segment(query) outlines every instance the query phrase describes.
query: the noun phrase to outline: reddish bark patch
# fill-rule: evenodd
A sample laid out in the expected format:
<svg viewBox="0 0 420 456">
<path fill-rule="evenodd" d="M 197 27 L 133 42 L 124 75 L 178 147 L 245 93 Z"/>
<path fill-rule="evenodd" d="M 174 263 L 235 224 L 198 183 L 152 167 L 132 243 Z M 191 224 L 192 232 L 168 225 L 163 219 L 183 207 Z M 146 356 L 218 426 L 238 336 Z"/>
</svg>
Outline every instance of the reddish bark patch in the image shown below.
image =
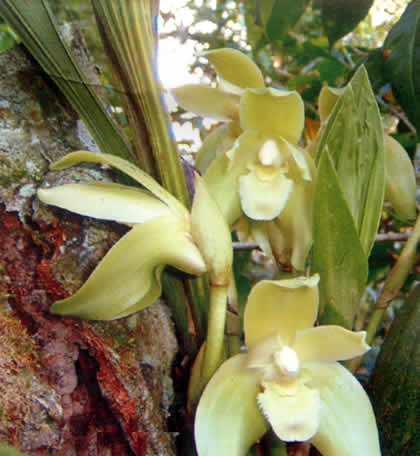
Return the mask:
<svg viewBox="0 0 420 456">
<path fill-rule="evenodd" d="M 40 224 L 39 229 L 22 225 L 16 215 L 7 213 L 0 207 L 0 263 L 8 277 L 7 292 L 14 296 L 8 300 L 27 330 L 36 337 L 38 350 L 36 354 L 39 359 L 37 375 L 51 386 L 61 398 L 63 416 L 55 418 L 61 428 L 64 442 L 56 454 L 65 454 L 69 448 L 75 448 L 78 455 L 130 455 L 129 443 L 136 456 L 145 455 L 145 436 L 137 431 L 139 418 L 135 404 L 118 378 L 115 361 L 111 361 L 100 338 L 92 331 L 88 331 L 82 323 L 72 319 L 59 319 L 49 314 L 48 309 L 54 300 L 65 298 L 68 294 L 54 278 L 52 267 L 53 261 L 60 256 L 60 248 L 67 237 L 80 228 L 76 223 L 63 225 L 57 220 L 50 225 Z M 21 421 L 18 416 L 15 421 L 16 427 L 8 430 L 10 441 L 15 443 Z"/>
</svg>

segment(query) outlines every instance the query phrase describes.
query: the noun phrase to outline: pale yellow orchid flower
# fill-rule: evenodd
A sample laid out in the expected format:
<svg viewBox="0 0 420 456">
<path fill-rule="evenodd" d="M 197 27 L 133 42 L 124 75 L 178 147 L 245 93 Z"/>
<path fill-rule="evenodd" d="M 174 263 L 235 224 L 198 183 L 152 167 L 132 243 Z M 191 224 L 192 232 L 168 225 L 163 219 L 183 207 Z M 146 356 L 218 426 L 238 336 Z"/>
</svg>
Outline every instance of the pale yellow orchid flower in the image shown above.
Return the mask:
<svg viewBox="0 0 420 456">
<path fill-rule="evenodd" d="M 385 133 L 384 137 L 385 147 L 384 151 L 385 167 L 385 199 L 390 202 L 397 218 L 404 222 L 414 221 L 416 217 L 416 180 L 414 168 L 410 159 L 406 151 L 401 144 L 389 135 Z M 315 154 L 320 137 L 331 113 L 345 88 L 338 89 L 325 86 L 321 90 L 319 97 L 319 112 L 321 123 L 321 128 L 313 143 L 309 147 L 310 153 Z"/>
<path fill-rule="evenodd" d="M 200 115 L 205 115 L 228 122 L 220 126 L 207 136 L 197 156 L 196 165 L 205 176 L 206 183 L 231 227 L 243 215 L 243 224 L 249 222 L 253 228 L 258 225 L 258 221 L 265 222 L 256 238 L 265 252 L 279 263 L 300 270 L 304 269 L 306 257 L 312 244 L 312 193 L 315 169 L 311 156 L 297 146 L 304 127 L 304 106 L 299 93 L 265 88 L 262 73 L 252 61 L 239 51 L 231 49 L 217 49 L 204 54 L 214 66 L 219 76 L 219 86 L 215 88 L 198 85 L 189 85 L 176 88 L 173 92 L 181 106 Z"/>
<path fill-rule="evenodd" d="M 315 447 L 325 456 L 380 456 L 380 451 L 375 418 L 368 398 L 362 387 L 351 373 L 337 362 L 362 355 L 369 349 L 365 342 L 365 332 L 352 332 L 338 326 L 322 326 L 313 328 L 318 312 L 318 276 L 272 281 L 261 281 L 251 290 L 245 310 L 244 325 L 247 353 L 238 354 L 221 365 L 205 389 L 197 409 L 195 424 L 195 440 L 199 456 L 246 456 L 249 448 L 265 434 L 270 426 L 279 439 L 290 442 L 311 440 Z"/>
<path fill-rule="evenodd" d="M 264 81 L 262 73 L 252 60 L 240 51 L 229 48 L 223 48 L 205 52 L 200 55 L 207 58 L 214 67 L 218 76 L 218 84 L 216 88 L 204 85 L 190 84 L 178 87 L 171 91 L 180 106 L 199 115 L 210 117 L 224 122 L 214 129 L 205 139 L 196 157 L 195 165 L 203 174 L 215 157 L 225 152 L 231 148 L 235 140 L 241 133 L 239 121 L 239 105 L 241 96 L 246 88 L 264 88 Z"/>
<path fill-rule="evenodd" d="M 142 185 L 145 189 L 110 183 L 70 184 L 52 188 L 43 188 L 38 191 L 38 196 L 43 202 L 84 215 L 125 224 L 132 228 L 110 250 L 80 289 L 69 298 L 54 303 L 50 310 L 55 313 L 80 317 L 85 319 L 106 320 L 124 317 L 151 305 L 161 294 L 160 276 L 165 266 L 170 265 L 190 274 L 200 275 L 208 270 L 212 282 L 222 282 L 227 287 L 231 275 L 232 249 L 229 230 L 219 210 L 205 188 L 205 184 L 199 176 L 195 175 L 196 191 L 191 215 L 180 202 L 165 190 L 151 177 L 127 161 L 111 155 L 86 152 L 74 152 L 53 165 L 53 169 L 63 169 L 81 162 L 101 163 L 115 167 Z"/>
<path fill-rule="evenodd" d="M 236 141 L 232 149 L 214 160 L 205 174 L 205 180 L 231 227 L 243 214 L 252 226 L 251 231 L 257 226 L 260 234 L 254 238 L 267 253 L 275 258 L 278 263 L 291 264 L 295 269 L 302 270 L 312 242 L 312 197 L 315 175 L 315 167 L 311 156 L 297 145 L 303 130 L 304 122 L 304 108 L 301 96 L 296 92 L 269 89 L 247 89 L 240 99 L 240 117 L 241 127 L 244 132 Z"/>
</svg>

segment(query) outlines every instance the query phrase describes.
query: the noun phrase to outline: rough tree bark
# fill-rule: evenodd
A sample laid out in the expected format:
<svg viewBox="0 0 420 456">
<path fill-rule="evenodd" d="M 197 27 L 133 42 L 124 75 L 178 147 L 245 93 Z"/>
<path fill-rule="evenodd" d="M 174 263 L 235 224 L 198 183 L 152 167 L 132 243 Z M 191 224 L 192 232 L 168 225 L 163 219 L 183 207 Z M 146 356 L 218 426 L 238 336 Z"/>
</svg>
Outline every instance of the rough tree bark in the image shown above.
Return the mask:
<svg viewBox="0 0 420 456">
<path fill-rule="evenodd" d="M 48 78 L 22 48 L 18 47 L 0 55 L 0 442 L 7 442 L 29 455 L 120 455 L 174 455 L 173 437 L 165 428 L 173 395 L 171 367 L 178 348 L 168 310 L 161 302 L 133 317 L 113 322 L 86 322 L 69 318 L 59 318 L 47 312 L 53 300 L 65 297 L 77 290 L 109 248 L 124 233 L 121 226 L 82 217 L 43 205 L 36 197 L 37 187 L 70 182 L 108 181 L 112 179 L 111 171 L 92 166 L 83 166 L 59 172 L 49 172 L 49 163 L 72 151 L 83 149 L 95 150 L 96 146 L 79 119 Z M 87 60 L 78 32 L 67 29 L 72 48 L 86 66 Z M 94 78 L 94 71 L 90 67 L 90 76 Z"/>
</svg>

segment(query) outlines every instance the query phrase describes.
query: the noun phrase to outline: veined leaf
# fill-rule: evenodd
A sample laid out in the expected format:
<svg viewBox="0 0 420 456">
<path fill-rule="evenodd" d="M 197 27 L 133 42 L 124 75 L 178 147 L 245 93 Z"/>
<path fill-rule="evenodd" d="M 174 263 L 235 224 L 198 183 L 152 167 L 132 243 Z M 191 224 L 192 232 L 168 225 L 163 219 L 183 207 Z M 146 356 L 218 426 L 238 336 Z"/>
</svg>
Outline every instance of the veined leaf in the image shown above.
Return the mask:
<svg viewBox="0 0 420 456">
<path fill-rule="evenodd" d="M 155 34 L 153 28 L 154 21 L 153 12 L 156 5 L 156 0 L 91 0 L 99 30 L 118 82 L 129 96 L 129 101 L 127 105 L 129 122 L 138 146 L 136 149 L 141 153 L 141 144 L 148 140 L 151 147 L 151 153 L 142 154 L 142 162 L 147 164 L 146 169 L 151 174 L 155 174 L 164 187 L 186 206 L 190 205 L 188 190 L 184 176 L 181 160 L 169 130 L 169 117 L 162 103 L 161 94 L 157 81 L 155 63 Z"/>
<path fill-rule="evenodd" d="M 331 46 L 338 40 L 354 29 L 358 24 L 367 14 L 374 1 L 372 0 L 318 0 L 315 5 L 321 8 L 322 19 L 324 28 Z"/>
<path fill-rule="evenodd" d="M 324 151 L 327 147 L 333 161 L 344 197 L 352 216 L 363 249 L 368 256 L 373 245 L 380 219 L 384 196 L 385 178 L 383 126 L 374 95 L 371 89 L 366 70 L 361 66 L 346 88 L 336 105 L 329 118 L 325 131 L 320 140 L 317 156 L 318 163 Z"/>
<path fill-rule="evenodd" d="M 361 245 L 355 225 L 340 184 L 339 178 L 327 146 L 323 151 L 319 164 L 315 191 L 314 206 L 313 230 L 314 244 L 312 262 L 312 272 L 320 273 L 320 321 L 324 324 L 338 324 L 348 328 L 352 327 L 354 315 L 358 311 L 368 272 L 368 266 L 367 257 Z"/>
<path fill-rule="evenodd" d="M 43 69 L 54 81 L 84 121 L 102 152 L 120 156 L 126 159 L 132 160 L 130 148 L 127 142 L 88 83 L 78 65 L 72 56 L 70 51 L 58 33 L 56 24 L 45 0 L 1 0 L 0 5 L 0 14 L 11 25 L 33 57 L 37 60 Z"/>
<path fill-rule="evenodd" d="M 420 0 L 413 0 L 407 7 L 400 19 L 393 27 L 390 31 L 384 43 L 383 48 L 386 53 L 390 52 L 384 64 L 386 74 L 391 81 L 394 95 L 419 133 L 420 125 L 420 82 L 418 76 L 420 69 Z"/>
</svg>

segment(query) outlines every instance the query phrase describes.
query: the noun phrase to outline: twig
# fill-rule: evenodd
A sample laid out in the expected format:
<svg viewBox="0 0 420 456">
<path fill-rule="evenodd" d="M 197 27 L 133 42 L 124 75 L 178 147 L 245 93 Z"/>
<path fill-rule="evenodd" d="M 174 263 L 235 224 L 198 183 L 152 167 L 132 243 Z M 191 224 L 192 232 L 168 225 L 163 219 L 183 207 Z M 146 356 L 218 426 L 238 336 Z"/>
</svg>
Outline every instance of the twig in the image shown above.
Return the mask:
<svg viewBox="0 0 420 456">
<path fill-rule="evenodd" d="M 413 125 L 403 113 L 401 113 L 383 100 L 383 98 L 378 95 L 377 94 L 376 98 L 378 102 L 379 103 L 385 107 L 393 114 L 399 118 L 407 127 L 412 133 L 417 134 L 416 129 Z"/>
<path fill-rule="evenodd" d="M 411 236 L 412 230 L 408 230 L 408 231 L 400 233 L 391 232 L 387 233 L 382 233 L 378 234 L 376 238 L 376 242 L 380 242 L 379 243 L 392 241 L 395 242 L 403 242 L 407 241 L 410 236 Z M 241 251 L 245 250 L 249 250 L 260 249 L 260 247 L 257 243 L 251 242 L 234 242 L 233 245 L 234 250 Z"/>
</svg>

